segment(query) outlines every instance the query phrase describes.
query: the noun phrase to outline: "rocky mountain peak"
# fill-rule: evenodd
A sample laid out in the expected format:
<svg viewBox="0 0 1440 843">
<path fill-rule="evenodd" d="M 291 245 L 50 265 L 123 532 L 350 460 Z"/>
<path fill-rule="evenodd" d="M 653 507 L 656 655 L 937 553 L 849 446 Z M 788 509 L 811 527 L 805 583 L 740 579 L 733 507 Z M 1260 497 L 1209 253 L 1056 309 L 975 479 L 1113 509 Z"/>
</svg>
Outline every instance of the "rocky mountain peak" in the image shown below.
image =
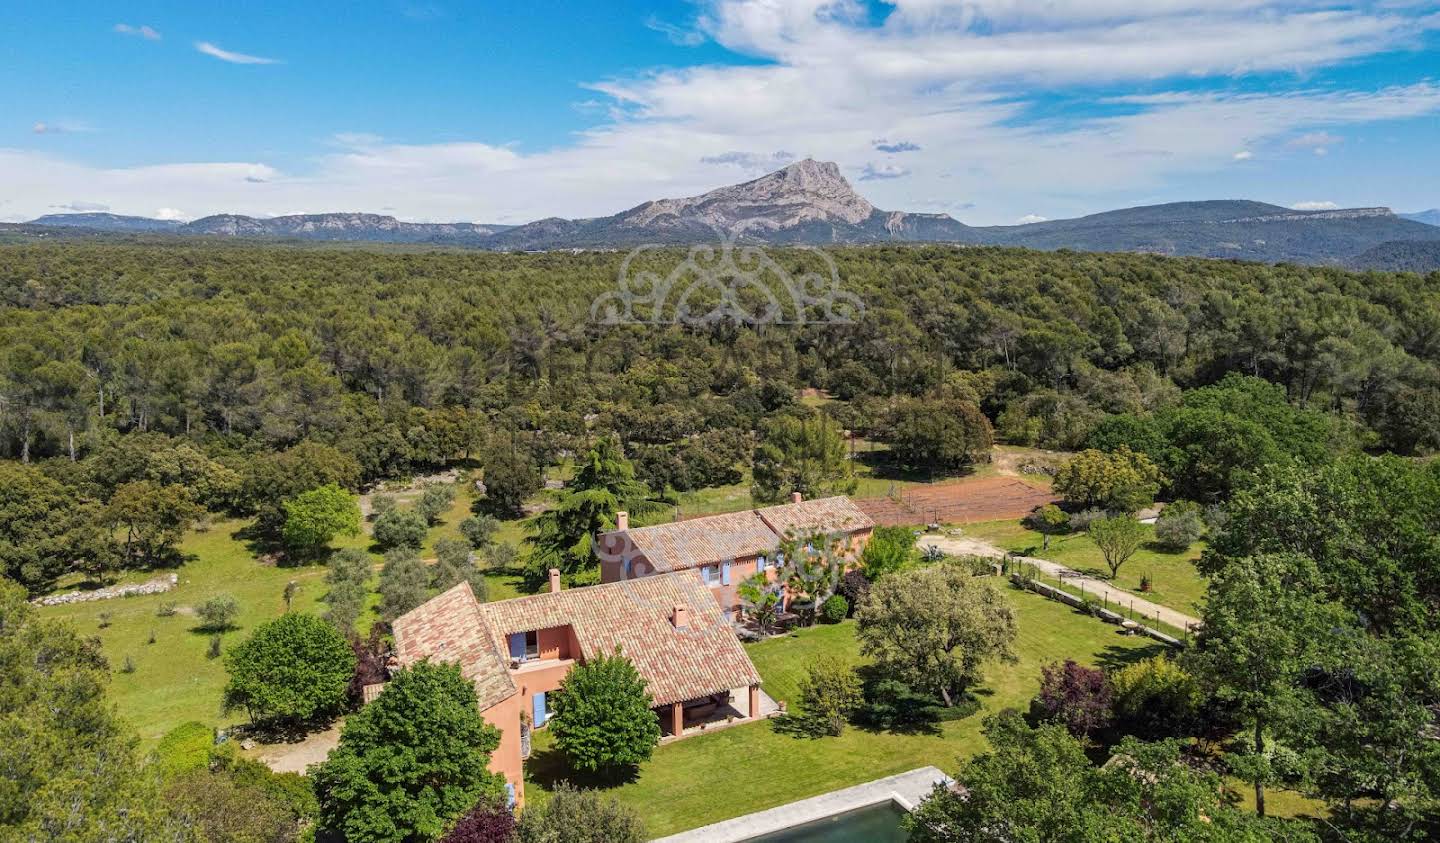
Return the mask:
<svg viewBox="0 0 1440 843">
<path fill-rule="evenodd" d="M 628 226 L 661 226 L 699 223 L 728 230 L 743 226 L 760 226 L 781 229 L 811 222 L 841 222 L 853 225 L 868 219 L 877 209 L 855 191 L 833 162 L 819 162 L 808 158 L 750 181 L 717 189 L 698 196 L 649 202 L 621 215 L 620 224 Z"/>
</svg>

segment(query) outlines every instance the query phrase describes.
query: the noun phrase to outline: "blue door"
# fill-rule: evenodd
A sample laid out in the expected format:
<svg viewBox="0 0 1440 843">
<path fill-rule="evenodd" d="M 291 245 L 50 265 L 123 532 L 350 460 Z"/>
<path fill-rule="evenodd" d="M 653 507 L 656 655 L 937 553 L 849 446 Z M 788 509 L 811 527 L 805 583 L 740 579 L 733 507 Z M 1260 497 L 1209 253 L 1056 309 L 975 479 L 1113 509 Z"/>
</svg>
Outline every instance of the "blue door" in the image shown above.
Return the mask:
<svg viewBox="0 0 1440 843">
<path fill-rule="evenodd" d="M 538 728 L 543 725 L 546 721 L 548 715 L 546 701 L 546 696 L 545 692 L 538 692 L 533 697 L 533 725 Z"/>
<path fill-rule="evenodd" d="M 508 646 L 510 658 L 523 660 L 525 655 L 525 646 L 526 642 L 524 633 L 515 633 L 508 636 Z"/>
<path fill-rule="evenodd" d="M 731 563 L 728 559 L 722 562 L 721 577 L 721 584 L 727 586 L 731 584 Z"/>
</svg>

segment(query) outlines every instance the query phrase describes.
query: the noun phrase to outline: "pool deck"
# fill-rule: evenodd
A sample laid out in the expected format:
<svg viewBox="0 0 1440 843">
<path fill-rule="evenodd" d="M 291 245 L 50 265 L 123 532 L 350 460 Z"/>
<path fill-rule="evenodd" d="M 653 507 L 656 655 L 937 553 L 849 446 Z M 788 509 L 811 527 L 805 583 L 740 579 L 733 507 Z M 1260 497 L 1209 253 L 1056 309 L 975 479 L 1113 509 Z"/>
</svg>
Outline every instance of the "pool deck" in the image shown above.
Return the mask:
<svg viewBox="0 0 1440 843">
<path fill-rule="evenodd" d="M 893 801 L 906 811 L 911 810 L 928 795 L 936 783 L 947 783 L 952 780 L 936 767 L 927 766 L 896 775 L 832 792 L 658 839 L 651 843 L 739 843 L 761 835 L 773 833 L 842 813 Z"/>
</svg>

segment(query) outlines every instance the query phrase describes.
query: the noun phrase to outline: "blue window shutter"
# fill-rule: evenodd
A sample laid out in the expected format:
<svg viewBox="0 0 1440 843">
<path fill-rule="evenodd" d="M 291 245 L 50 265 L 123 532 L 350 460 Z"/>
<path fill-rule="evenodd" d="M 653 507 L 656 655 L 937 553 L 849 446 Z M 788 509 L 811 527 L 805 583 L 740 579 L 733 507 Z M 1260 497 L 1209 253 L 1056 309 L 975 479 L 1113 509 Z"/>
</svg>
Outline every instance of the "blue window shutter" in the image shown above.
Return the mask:
<svg viewBox="0 0 1440 843">
<path fill-rule="evenodd" d="M 731 581 L 731 563 L 728 559 L 722 562 L 721 577 L 721 585 L 730 585 Z"/>
<path fill-rule="evenodd" d="M 546 721 L 547 717 L 546 700 L 546 696 L 544 692 L 538 692 L 533 697 L 533 722 L 535 727 L 542 726 Z"/>
<path fill-rule="evenodd" d="M 515 633 L 508 636 L 509 653 L 512 658 L 523 659 L 525 655 L 525 633 Z"/>
<path fill-rule="evenodd" d="M 757 559 L 756 568 L 757 573 L 762 573 L 766 570 L 767 560 L 764 555 L 760 555 Z"/>
<path fill-rule="evenodd" d="M 623 563 L 623 579 L 631 579 L 633 576 L 633 560 L 627 559 Z"/>
</svg>

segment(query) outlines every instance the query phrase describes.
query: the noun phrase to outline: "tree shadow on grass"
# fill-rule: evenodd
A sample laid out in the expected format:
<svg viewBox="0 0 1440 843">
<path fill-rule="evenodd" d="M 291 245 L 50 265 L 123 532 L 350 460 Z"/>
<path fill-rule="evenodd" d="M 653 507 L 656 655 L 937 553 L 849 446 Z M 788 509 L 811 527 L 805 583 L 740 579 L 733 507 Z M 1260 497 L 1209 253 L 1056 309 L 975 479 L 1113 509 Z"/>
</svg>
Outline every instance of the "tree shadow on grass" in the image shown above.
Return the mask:
<svg viewBox="0 0 1440 843">
<path fill-rule="evenodd" d="M 525 762 L 526 777 L 547 791 L 553 790 L 558 783 L 567 783 L 578 788 L 606 790 L 637 781 L 639 772 L 638 767 L 627 767 L 612 771 L 588 773 L 573 770 L 562 752 L 556 748 L 536 749 Z"/>
<path fill-rule="evenodd" d="M 1107 671 L 1113 671 L 1160 654 L 1169 648 L 1157 641 L 1152 645 L 1138 648 L 1126 647 L 1116 644 L 1107 645 L 1096 657 L 1096 664 Z M 1123 631 L 1117 631 L 1116 635 L 1123 635 Z"/>
</svg>

